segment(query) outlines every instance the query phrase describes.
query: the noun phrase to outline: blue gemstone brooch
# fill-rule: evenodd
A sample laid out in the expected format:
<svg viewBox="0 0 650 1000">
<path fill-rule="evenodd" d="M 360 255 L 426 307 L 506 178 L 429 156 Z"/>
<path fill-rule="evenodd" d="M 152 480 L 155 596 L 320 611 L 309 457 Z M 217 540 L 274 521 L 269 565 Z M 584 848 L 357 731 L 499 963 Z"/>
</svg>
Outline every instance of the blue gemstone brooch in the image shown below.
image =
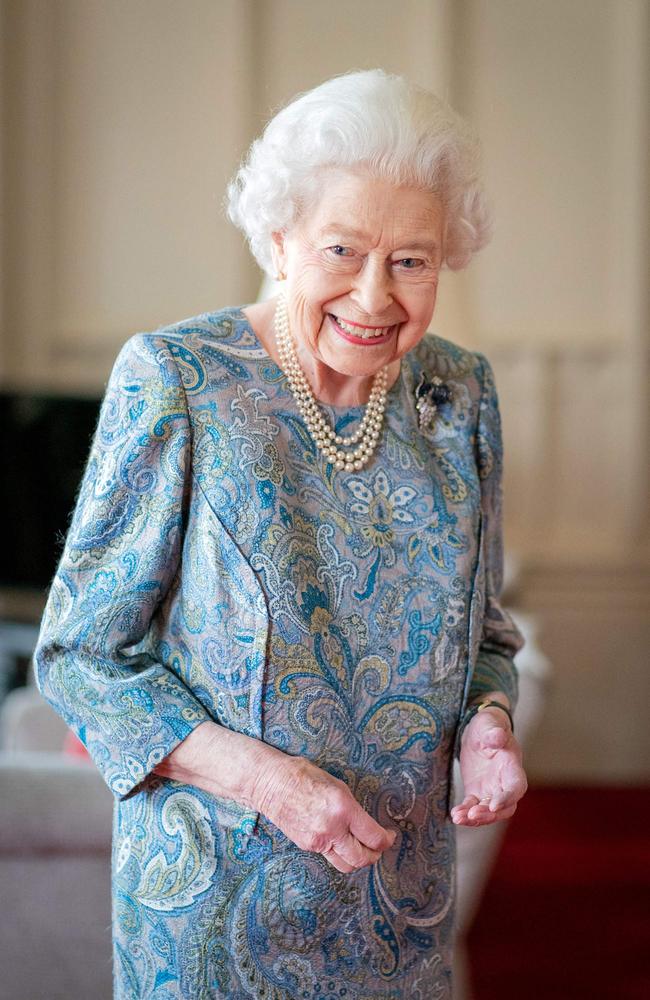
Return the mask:
<svg viewBox="0 0 650 1000">
<path fill-rule="evenodd" d="M 416 406 L 418 413 L 418 421 L 420 430 L 425 434 L 432 434 L 435 426 L 435 420 L 439 407 L 452 400 L 452 389 L 439 376 L 435 375 L 430 378 L 422 371 L 420 379 L 415 390 Z"/>
</svg>

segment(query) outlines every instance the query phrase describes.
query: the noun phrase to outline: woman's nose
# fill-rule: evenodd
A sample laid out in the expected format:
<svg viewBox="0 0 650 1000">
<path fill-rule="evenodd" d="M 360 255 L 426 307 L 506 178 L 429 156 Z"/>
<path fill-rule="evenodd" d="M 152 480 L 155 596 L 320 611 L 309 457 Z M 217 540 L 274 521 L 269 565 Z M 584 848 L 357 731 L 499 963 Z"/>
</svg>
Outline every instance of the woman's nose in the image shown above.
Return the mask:
<svg viewBox="0 0 650 1000">
<path fill-rule="evenodd" d="M 388 273 L 384 262 L 375 262 L 367 259 L 355 276 L 354 285 L 350 293 L 351 297 L 368 317 L 379 317 L 392 302 L 393 298 L 391 290 L 391 275 Z"/>
</svg>

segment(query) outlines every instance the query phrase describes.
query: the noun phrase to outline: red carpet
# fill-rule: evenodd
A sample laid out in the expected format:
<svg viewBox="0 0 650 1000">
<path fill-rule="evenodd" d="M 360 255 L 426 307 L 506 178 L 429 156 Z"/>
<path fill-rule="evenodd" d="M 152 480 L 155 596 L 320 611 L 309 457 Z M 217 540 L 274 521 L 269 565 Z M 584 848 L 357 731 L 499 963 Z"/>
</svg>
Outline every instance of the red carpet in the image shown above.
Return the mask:
<svg viewBox="0 0 650 1000">
<path fill-rule="evenodd" d="M 469 940 L 475 1000 L 623 1000 L 650 1000 L 650 788 L 555 788 L 545 787 L 530 789 L 513 818 Z"/>
</svg>

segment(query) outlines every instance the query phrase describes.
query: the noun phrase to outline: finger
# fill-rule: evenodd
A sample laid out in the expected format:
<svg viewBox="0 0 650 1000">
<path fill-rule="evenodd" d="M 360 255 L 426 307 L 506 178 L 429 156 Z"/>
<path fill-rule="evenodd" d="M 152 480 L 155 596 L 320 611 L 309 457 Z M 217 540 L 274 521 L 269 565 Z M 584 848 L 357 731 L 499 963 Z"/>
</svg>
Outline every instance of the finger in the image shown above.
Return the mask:
<svg viewBox="0 0 650 1000">
<path fill-rule="evenodd" d="M 459 807 L 455 807 L 450 813 L 452 821 L 455 823 L 461 823 L 467 821 L 468 815 L 468 809 L 463 809 Z"/>
<path fill-rule="evenodd" d="M 495 797 L 487 797 L 468 811 L 468 817 L 473 820 L 479 819 L 482 822 L 488 821 L 496 815 L 499 815 L 508 810 L 514 810 L 517 803 L 516 799 L 509 798 L 501 803 L 493 801 Z M 497 808 L 492 808 L 494 804 Z"/>
<path fill-rule="evenodd" d="M 473 818 L 472 822 L 476 825 L 481 826 L 489 825 L 509 819 L 514 815 L 517 805 L 515 804 L 507 808 L 496 812 L 492 812 L 488 810 Z"/>
<path fill-rule="evenodd" d="M 467 812 L 463 813 L 457 814 L 453 817 L 453 822 L 462 825 L 464 824 L 469 825 L 476 825 L 483 819 L 483 814 L 477 814 L 473 813 L 471 815 Z"/>
<path fill-rule="evenodd" d="M 451 813 L 453 814 L 459 811 L 466 812 L 470 808 L 478 803 L 479 801 L 478 797 L 473 794 L 468 794 L 462 801 L 452 808 Z"/>
<path fill-rule="evenodd" d="M 511 818 L 517 808 L 516 803 L 509 808 L 493 813 L 488 810 L 471 818 L 469 818 L 466 814 L 453 817 L 453 822 L 458 826 L 476 827 L 490 825 Z"/>
<path fill-rule="evenodd" d="M 479 824 L 477 822 L 468 818 L 467 813 L 459 813 L 452 816 L 452 821 L 455 825 L 462 826 L 475 826 Z"/>
<path fill-rule="evenodd" d="M 490 798 L 486 798 L 473 805 L 468 811 L 468 818 L 473 820 L 476 819 L 483 819 L 490 814 L 490 807 L 489 809 Z"/>
<path fill-rule="evenodd" d="M 489 803 L 489 809 L 493 812 L 497 812 L 515 805 L 522 796 L 513 790 L 504 789 L 503 791 L 494 795 Z"/>
<path fill-rule="evenodd" d="M 373 864 L 380 858 L 382 852 L 376 851 L 372 851 L 363 845 L 349 832 L 346 836 L 333 843 L 332 848 L 340 858 L 354 870 Z"/>
<path fill-rule="evenodd" d="M 464 799 L 450 810 L 450 814 L 453 818 L 461 815 L 465 816 L 470 808 L 479 802 L 478 798 L 474 795 L 467 795 Z"/>
<path fill-rule="evenodd" d="M 334 848 L 322 853 L 323 855 L 328 862 L 338 871 L 345 874 L 349 874 L 356 870 L 354 867 L 350 865 L 338 855 Z"/>
<path fill-rule="evenodd" d="M 351 834 L 362 844 L 374 852 L 382 852 L 393 845 L 396 835 L 396 831 L 387 829 L 383 827 L 359 805 L 354 811 L 349 828 Z"/>
</svg>

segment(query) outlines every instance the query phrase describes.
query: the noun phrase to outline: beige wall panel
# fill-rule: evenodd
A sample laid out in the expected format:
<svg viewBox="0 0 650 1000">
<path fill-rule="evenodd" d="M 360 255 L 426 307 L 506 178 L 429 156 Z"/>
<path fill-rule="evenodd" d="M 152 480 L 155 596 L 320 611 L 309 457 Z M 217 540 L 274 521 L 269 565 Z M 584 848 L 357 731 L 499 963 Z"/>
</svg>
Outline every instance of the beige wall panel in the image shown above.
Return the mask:
<svg viewBox="0 0 650 1000">
<path fill-rule="evenodd" d="M 613 153 L 621 116 L 629 115 L 630 90 L 619 63 L 630 56 L 616 41 L 620 34 L 618 19 L 627 17 L 627 5 L 605 0 L 546 0 L 542 4 L 515 0 L 465 0 L 461 30 L 467 59 L 459 94 L 460 103 L 479 128 L 484 141 L 487 186 L 493 197 L 497 222 L 494 244 L 478 261 L 474 281 L 474 320 L 483 342 L 595 342 L 629 338 L 630 303 L 618 294 L 620 275 L 611 263 L 611 252 L 622 239 L 618 191 L 628 183 L 632 165 Z"/>
<path fill-rule="evenodd" d="M 531 573 L 523 593 L 527 609 L 534 611 L 540 626 L 539 641 L 553 665 L 544 717 L 525 758 L 531 781 L 567 783 L 642 783 L 650 780 L 650 736 L 646 708 L 650 694 L 648 670 L 648 649 L 650 645 L 650 577 L 646 568 L 635 573 L 625 569 L 618 573 L 612 570 L 564 572 L 555 569 Z"/>
<path fill-rule="evenodd" d="M 550 478 L 550 427 L 547 418 L 549 403 L 550 373 L 544 358 L 534 351 L 517 350 L 509 352 L 489 352 L 499 393 L 504 447 L 504 518 L 506 547 L 511 556 L 526 557 L 535 538 L 547 538 L 550 525 L 547 497 L 547 485 Z"/>
<path fill-rule="evenodd" d="M 247 4 L 193 0 L 189 7 L 167 0 L 109 3 L 68 0 L 58 4 L 55 109 L 58 127 L 55 167 L 56 185 L 56 306 L 57 342 L 63 355 L 120 342 L 129 331 L 175 320 L 244 297 L 247 269 L 237 234 L 222 216 L 221 203 L 224 188 L 247 139 L 249 97 L 242 67 L 246 51 L 245 24 Z"/>
<path fill-rule="evenodd" d="M 650 168 L 650 49 L 647 42 L 650 37 L 650 4 L 645 0 L 628 0 L 615 4 L 616 16 L 613 22 L 611 44 L 614 54 L 614 88 L 619 100 L 619 111 L 612 125 L 609 150 L 617 181 L 613 195 L 618 207 L 607 260 L 613 293 L 613 308 L 641 350 L 647 349 L 650 342 Z"/>
<path fill-rule="evenodd" d="M 565 357 L 558 362 L 555 407 L 552 415 L 556 428 L 554 436 L 556 442 L 553 466 L 553 484 L 549 484 L 548 496 L 555 501 L 550 549 L 560 560 L 563 554 L 583 561 L 614 560 L 619 564 L 633 549 L 627 507 L 635 501 L 635 483 L 640 457 L 635 451 L 636 441 L 630 432 L 633 422 L 632 399 L 629 389 L 633 372 L 631 359 L 623 354 L 592 357 Z M 549 538 L 545 542 L 548 552 Z"/>
<path fill-rule="evenodd" d="M 535 563 L 597 565 L 604 560 L 619 566 L 633 554 L 637 562 L 648 557 L 642 541 L 648 512 L 643 473 L 644 444 L 635 431 L 638 396 L 645 392 L 638 375 L 647 369 L 647 352 L 623 352 L 612 348 L 578 352 L 503 350 L 491 351 L 501 400 L 506 463 L 505 480 L 507 539 L 513 550 Z"/>
<path fill-rule="evenodd" d="M 7 27 L 6 12 L 6 0 L 0 0 L 0 381 L 4 376 L 6 365 L 6 347 L 4 339 L 1 334 L 5 323 L 5 278 L 6 256 L 6 206 L 5 187 L 7 150 L 6 145 L 7 138 L 5 125 L 6 121 L 7 94 L 6 31 Z"/>
<path fill-rule="evenodd" d="M 602 562 L 619 566 L 627 560 L 647 563 L 648 549 L 644 541 L 647 517 L 647 496 L 643 472 L 645 447 L 636 429 L 638 400 L 646 389 L 640 385 L 639 374 L 647 370 L 647 353 L 623 352 L 612 348 L 581 352 L 491 351 L 501 398 L 506 462 L 504 479 L 507 540 L 512 549 L 528 560 L 561 566 L 568 564 L 597 565 Z"/>
<path fill-rule="evenodd" d="M 56 387 L 63 384 L 71 391 L 98 391 L 118 348 L 131 333 L 249 297 L 256 285 L 255 271 L 240 237 L 221 211 L 224 188 L 252 134 L 252 5 L 246 0 L 193 0 L 187 5 L 168 0 L 57 0 L 27 0 L 8 4 L 13 29 L 9 129 L 13 156 L 7 198 L 11 256 L 6 271 L 9 294 L 4 340 L 8 347 L 6 381 Z M 9 337 L 8 327 L 25 331 L 19 343 Z"/>
<path fill-rule="evenodd" d="M 38 380 L 46 369 L 54 287 L 54 202 L 52 162 L 56 130 L 51 107 L 53 83 L 51 52 L 55 7 L 35 0 L 8 0 L 4 6 L 3 45 L 4 63 L 4 106 L 3 127 L 6 156 L 2 193 L 3 209 L 3 301 L 2 331 L 4 377 L 7 381 Z"/>
<path fill-rule="evenodd" d="M 444 90 L 448 84 L 449 41 L 447 34 L 451 29 L 450 0 L 407 0 L 399 5 L 389 0 L 329 0 L 325 3 L 305 2 L 301 0 L 264 0 L 256 6 L 259 42 L 260 80 L 259 98 L 264 109 L 275 108 L 296 94 L 330 77 L 350 70 L 380 67 L 388 71 L 403 73 L 416 82 Z"/>
</svg>

